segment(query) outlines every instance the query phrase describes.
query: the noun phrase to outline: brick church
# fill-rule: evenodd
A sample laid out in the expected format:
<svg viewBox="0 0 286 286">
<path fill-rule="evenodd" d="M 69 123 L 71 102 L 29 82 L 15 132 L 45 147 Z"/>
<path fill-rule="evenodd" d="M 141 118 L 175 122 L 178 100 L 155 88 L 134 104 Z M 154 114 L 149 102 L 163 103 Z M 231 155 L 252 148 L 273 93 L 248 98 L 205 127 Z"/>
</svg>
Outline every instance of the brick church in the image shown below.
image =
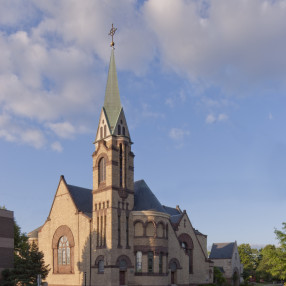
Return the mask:
<svg viewBox="0 0 286 286">
<path fill-rule="evenodd" d="M 161 204 L 144 180 L 134 182 L 134 155 L 132 151 L 132 143 L 128 126 L 120 99 L 114 54 L 114 48 L 112 47 L 104 104 L 102 108 L 95 140 L 95 150 L 92 155 L 93 161 L 93 189 L 87 189 L 68 184 L 63 176 L 61 176 L 47 220 L 41 227 L 29 233 L 29 240 L 37 243 L 45 258 L 45 263 L 50 265 L 51 270 L 46 280 L 49 285 L 100 285 L 104 286 L 131 285 L 195 285 L 213 283 L 213 263 L 208 259 L 207 248 L 207 236 L 194 229 L 186 212 L 177 207 L 169 207 Z"/>
</svg>

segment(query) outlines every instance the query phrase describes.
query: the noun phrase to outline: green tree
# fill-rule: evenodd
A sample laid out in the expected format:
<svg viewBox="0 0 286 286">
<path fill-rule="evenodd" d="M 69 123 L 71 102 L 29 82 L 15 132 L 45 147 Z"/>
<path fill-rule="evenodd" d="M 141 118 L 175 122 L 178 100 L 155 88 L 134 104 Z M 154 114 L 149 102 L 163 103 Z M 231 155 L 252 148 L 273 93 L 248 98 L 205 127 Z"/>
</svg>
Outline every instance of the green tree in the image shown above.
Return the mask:
<svg viewBox="0 0 286 286">
<path fill-rule="evenodd" d="M 225 285 L 226 284 L 226 280 L 221 271 L 218 267 L 214 267 L 214 283 L 219 286 Z"/>
<path fill-rule="evenodd" d="M 242 275 L 245 281 L 247 281 L 248 280 L 250 276 L 254 275 L 255 269 L 257 265 L 256 256 L 255 256 L 251 247 L 249 244 L 242 244 L 238 246 L 238 250 L 241 262 L 243 265 L 243 271 Z"/>
<path fill-rule="evenodd" d="M 28 242 L 28 238 L 25 233 L 21 233 L 21 229 L 15 222 L 14 245 L 14 269 L 10 270 L 7 269 L 2 272 L 3 281 L 0 285 L 7 286 L 13 286 L 19 282 L 21 286 L 22 285 L 37 285 L 37 274 L 41 274 L 43 279 L 45 279 L 49 272 L 49 265 L 46 266 L 44 262 L 44 257 L 43 253 L 39 251 L 37 246 L 34 242 L 31 246 Z"/>
<path fill-rule="evenodd" d="M 271 274 L 272 262 L 271 264 L 272 259 L 275 255 L 276 251 L 276 247 L 273 245 L 267 245 L 262 249 L 260 250 L 260 254 L 261 258 L 259 262 L 259 264 L 256 270 L 256 273 L 259 278 L 264 280 L 265 281 L 270 281 L 274 279 L 275 277 Z"/>
</svg>

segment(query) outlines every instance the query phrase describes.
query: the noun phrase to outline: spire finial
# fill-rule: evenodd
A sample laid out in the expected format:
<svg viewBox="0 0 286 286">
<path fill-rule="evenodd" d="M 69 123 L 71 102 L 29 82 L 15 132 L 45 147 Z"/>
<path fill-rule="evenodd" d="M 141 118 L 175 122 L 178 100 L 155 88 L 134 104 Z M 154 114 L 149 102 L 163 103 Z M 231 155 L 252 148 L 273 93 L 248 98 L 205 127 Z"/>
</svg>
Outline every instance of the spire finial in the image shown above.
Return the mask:
<svg viewBox="0 0 286 286">
<path fill-rule="evenodd" d="M 108 35 L 110 35 L 112 37 L 112 41 L 110 45 L 113 49 L 115 44 L 115 42 L 114 44 L 113 37 L 117 29 L 116 27 L 115 29 L 112 22 L 112 27 Z"/>
</svg>

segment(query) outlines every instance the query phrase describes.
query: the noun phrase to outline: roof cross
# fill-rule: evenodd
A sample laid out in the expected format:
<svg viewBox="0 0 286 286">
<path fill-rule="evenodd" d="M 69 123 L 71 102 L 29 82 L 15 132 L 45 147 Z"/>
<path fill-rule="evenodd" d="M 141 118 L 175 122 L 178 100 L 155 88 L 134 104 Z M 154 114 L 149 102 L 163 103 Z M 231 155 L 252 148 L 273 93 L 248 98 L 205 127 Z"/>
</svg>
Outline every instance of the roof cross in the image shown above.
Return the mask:
<svg viewBox="0 0 286 286">
<path fill-rule="evenodd" d="M 113 37 L 117 29 L 116 27 L 115 29 L 112 22 L 112 27 L 108 35 L 110 35 L 112 37 L 112 41 L 110 45 L 112 47 L 114 47 L 115 44 L 113 40 Z"/>
</svg>

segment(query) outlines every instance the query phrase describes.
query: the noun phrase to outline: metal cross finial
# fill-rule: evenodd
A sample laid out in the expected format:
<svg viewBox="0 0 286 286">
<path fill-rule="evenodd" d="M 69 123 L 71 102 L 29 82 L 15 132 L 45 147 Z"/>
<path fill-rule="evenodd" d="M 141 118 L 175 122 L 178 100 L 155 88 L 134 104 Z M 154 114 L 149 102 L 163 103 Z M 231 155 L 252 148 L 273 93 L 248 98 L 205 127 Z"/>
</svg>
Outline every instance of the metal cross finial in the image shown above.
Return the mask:
<svg viewBox="0 0 286 286">
<path fill-rule="evenodd" d="M 112 27 L 109 33 L 110 36 L 112 36 L 112 41 L 110 45 L 112 47 L 114 47 L 115 44 L 113 40 L 113 37 L 117 29 L 116 27 L 115 29 L 112 22 Z"/>
</svg>

